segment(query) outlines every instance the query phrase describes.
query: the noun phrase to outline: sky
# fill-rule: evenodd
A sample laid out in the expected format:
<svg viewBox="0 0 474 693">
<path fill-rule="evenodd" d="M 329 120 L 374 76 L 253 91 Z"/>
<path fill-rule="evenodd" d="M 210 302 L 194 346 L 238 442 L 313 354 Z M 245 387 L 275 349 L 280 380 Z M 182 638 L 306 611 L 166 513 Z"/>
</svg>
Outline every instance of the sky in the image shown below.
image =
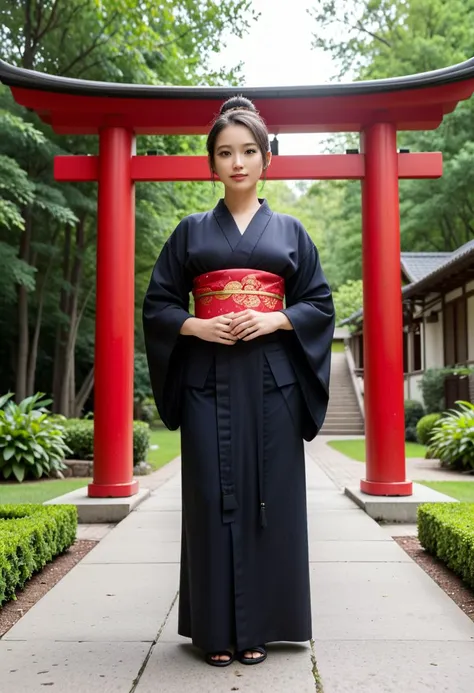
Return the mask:
<svg viewBox="0 0 474 693">
<path fill-rule="evenodd" d="M 242 60 L 246 86 L 271 86 L 312 85 L 325 83 L 337 71 L 328 54 L 319 49 L 311 48 L 313 21 L 306 11 L 314 4 L 309 0 L 253 0 L 253 8 L 261 14 L 257 22 L 253 22 L 250 31 L 241 39 L 231 35 L 227 41 L 227 46 L 214 56 L 211 65 L 216 69 L 223 67 L 232 68 Z M 321 153 L 323 137 L 317 134 L 289 134 L 278 136 L 280 155 Z"/>
</svg>

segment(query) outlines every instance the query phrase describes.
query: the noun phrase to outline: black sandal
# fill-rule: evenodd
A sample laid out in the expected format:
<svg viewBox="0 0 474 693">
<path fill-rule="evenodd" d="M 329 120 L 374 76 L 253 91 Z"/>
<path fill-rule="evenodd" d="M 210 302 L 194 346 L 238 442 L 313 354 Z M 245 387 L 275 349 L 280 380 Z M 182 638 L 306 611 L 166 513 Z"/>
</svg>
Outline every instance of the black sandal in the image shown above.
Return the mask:
<svg viewBox="0 0 474 693">
<path fill-rule="evenodd" d="M 234 660 L 234 656 L 232 652 L 226 650 L 222 651 L 206 653 L 205 660 L 209 665 L 219 667 L 225 667 L 230 665 Z M 229 658 L 228 660 L 212 659 L 214 657 L 218 657 L 221 656 L 228 656 Z"/>
<path fill-rule="evenodd" d="M 259 646 L 246 648 L 245 650 L 240 651 L 237 655 L 238 660 L 243 664 L 248 665 L 258 664 L 264 661 L 267 657 L 267 653 L 264 646 L 263 645 Z M 261 656 L 257 658 L 251 657 L 246 657 L 245 654 L 247 652 L 257 652 L 261 654 Z"/>
</svg>

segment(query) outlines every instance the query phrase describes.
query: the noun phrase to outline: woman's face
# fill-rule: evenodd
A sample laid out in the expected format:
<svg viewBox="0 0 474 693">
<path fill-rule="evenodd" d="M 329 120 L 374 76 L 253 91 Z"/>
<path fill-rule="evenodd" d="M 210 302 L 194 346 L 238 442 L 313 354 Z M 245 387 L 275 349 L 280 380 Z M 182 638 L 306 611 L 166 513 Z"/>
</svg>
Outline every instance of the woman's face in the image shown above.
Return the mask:
<svg viewBox="0 0 474 693">
<path fill-rule="evenodd" d="M 215 172 L 226 187 L 233 190 L 247 190 L 251 187 L 255 187 L 262 174 L 263 168 L 262 154 L 251 131 L 243 125 L 233 124 L 223 129 L 216 138 L 213 164 Z M 269 162 L 271 156 L 268 152 L 267 161 Z"/>
</svg>

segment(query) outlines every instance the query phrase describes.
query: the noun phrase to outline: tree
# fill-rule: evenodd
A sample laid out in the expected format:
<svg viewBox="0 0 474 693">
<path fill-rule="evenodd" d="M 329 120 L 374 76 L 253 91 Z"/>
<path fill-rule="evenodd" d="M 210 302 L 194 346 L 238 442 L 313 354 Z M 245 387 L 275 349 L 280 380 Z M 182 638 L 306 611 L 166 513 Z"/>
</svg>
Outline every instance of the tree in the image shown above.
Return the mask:
<svg viewBox="0 0 474 693">
<path fill-rule="evenodd" d="M 361 280 L 353 281 L 354 280 L 349 280 L 333 293 L 337 324 L 349 317 L 355 312 L 361 309 L 363 304 L 363 288 Z"/>
<path fill-rule="evenodd" d="M 92 184 L 68 185 L 55 183 L 52 174 L 52 156 L 61 153 L 94 153 L 97 143 L 81 137 L 58 137 L 33 114 L 15 105 L 5 88 L 0 88 L 0 127 L 7 136 L 0 138 L 0 245 L 6 275 L 0 277 L 0 291 L 7 308 L 0 316 L 0 330 L 7 338 L 0 343 L 0 381 L 3 389 L 14 389 L 19 400 L 39 388 L 54 395 L 54 411 L 75 415 L 85 406 L 93 386 L 94 306 L 96 218 L 96 186 Z M 3 59 L 23 67 L 73 77 L 131 82 L 182 84 L 236 82 L 240 67 L 228 73 L 212 73 L 208 68 L 209 55 L 220 47 L 229 33 L 242 34 L 256 17 L 247 0 L 217 3 L 213 0 L 161 2 L 122 0 L 22 0 L 0 6 L 0 37 Z M 167 235 L 176 224 L 179 213 L 196 211 L 190 206 L 210 197 L 209 186 L 188 189 L 172 184 L 137 186 L 137 314 L 141 305 L 145 278 Z M 168 154 L 202 151 L 202 138 L 153 137 L 139 139 L 138 146 Z M 137 348 L 143 349 L 141 330 L 137 327 Z"/>
<path fill-rule="evenodd" d="M 355 79 L 376 79 L 429 71 L 462 61 L 471 56 L 474 37 L 474 0 L 445 2 L 440 0 L 316 0 L 310 13 L 315 23 L 314 44 L 331 53 L 345 79 L 350 75 Z M 398 144 L 413 151 L 443 151 L 444 172 L 441 180 L 425 181 L 407 180 L 400 183 L 402 250 L 452 251 L 474 236 L 474 199 L 472 163 L 474 136 L 474 101 L 460 103 L 455 112 L 446 116 L 442 125 L 436 131 L 399 133 Z M 340 270 L 336 272 L 337 281 L 361 278 L 360 262 L 354 261 L 360 248 L 360 207 L 355 204 L 356 197 L 350 183 L 344 183 L 341 206 L 345 213 L 325 227 L 324 246 L 332 248 L 328 258 L 336 258 Z"/>
</svg>

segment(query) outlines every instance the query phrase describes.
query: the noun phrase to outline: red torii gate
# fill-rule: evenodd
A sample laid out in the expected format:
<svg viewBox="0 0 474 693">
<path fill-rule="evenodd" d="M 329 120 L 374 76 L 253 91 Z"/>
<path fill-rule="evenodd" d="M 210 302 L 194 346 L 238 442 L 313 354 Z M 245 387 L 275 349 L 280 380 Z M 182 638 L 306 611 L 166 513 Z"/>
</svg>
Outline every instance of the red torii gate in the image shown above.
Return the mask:
<svg viewBox="0 0 474 693">
<path fill-rule="evenodd" d="M 136 134 L 204 134 L 223 100 L 239 91 L 254 101 L 271 133 L 361 132 L 361 154 L 305 156 L 274 156 L 267 179 L 358 179 L 362 181 L 365 389 L 367 456 L 366 478 L 361 481 L 361 490 L 372 495 L 412 495 L 412 485 L 405 474 L 401 277 L 398 178 L 436 178 L 442 175 L 442 153 L 397 153 L 396 131 L 436 129 L 445 115 L 474 93 L 474 58 L 449 68 L 400 78 L 320 86 L 256 88 L 147 86 L 96 82 L 64 78 L 13 67 L 0 60 L 0 80 L 10 87 L 16 102 L 37 112 L 59 134 L 99 134 L 99 156 L 56 156 L 54 170 L 57 181 L 98 181 L 97 301 L 95 355 L 95 407 L 94 478 L 87 491 L 91 497 L 126 497 L 138 492 L 138 481 L 133 479 L 132 450 L 134 323 L 134 182 L 210 180 L 205 156 L 134 156 Z"/>
</svg>

